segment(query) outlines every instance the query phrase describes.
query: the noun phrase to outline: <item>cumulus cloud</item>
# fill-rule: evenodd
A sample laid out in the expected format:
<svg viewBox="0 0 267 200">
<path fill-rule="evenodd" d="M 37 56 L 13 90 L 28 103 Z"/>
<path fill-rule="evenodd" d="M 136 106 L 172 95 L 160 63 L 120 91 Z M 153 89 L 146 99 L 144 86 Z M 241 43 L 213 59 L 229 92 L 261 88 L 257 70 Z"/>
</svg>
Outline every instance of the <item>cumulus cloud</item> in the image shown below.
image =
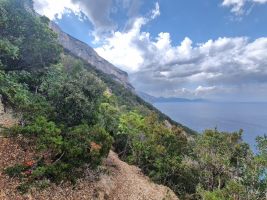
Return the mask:
<svg viewBox="0 0 267 200">
<path fill-rule="evenodd" d="M 39 14 L 44 15 L 53 20 L 56 18 L 61 18 L 63 14 L 65 14 L 69 12 L 73 12 L 77 15 L 81 15 L 81 13 L 85 14 L 88 19 L 90 20 L 94 27 L 94 31 L 96 35 L 103 32 L 113 30 L 116 26 L 114 22 L 110 19 L 110 15 L 112 11 L 113 5 L 113 0 L 96 0 L 98 1 L 92 0 L 65 0 L 63 5 L 62 1 L 48 0 L 34 0 L 34 8 Z"/>
<path fill-rule="evenodd" d="M 111 20 L 110 15 L 112 11 L 112 8 L 113 4 L 112 0 L 71 0 L 74 4 L 79 6 L 84 14 L 86 14 L 86 15 L 93 24 L 95 28 L 95 32 L 98 33 L 104 32 L 106 31 L 113 30 L 115 26 L 114 22 Z"/>
<path fill-rule="evenodd" d="M 222 5 L 222 6 L 229 7 L 231 8 L 231 12 L 237 15 L 241 15 L 244 14 L 245 10 L 244 9 L 246 5 L 252 5 L 252 6 L 256 4 L 263 4 L 267 3 L 267 0 L 223 0 Z"/>
<path fill-rule="evenodd" d="M 81 0 L 64 0 L 64 2 L 56 0 L 34 0 L 34 8 L 39 14 L 44 15 L 53 20 L 57 18 L 61 19 L 63 15 L 72 12 L 78 16 L 82 16 L 83 13 L 95 27 L 92 33 L 96 38 L 96 41 L 103 34 L 112 32 L 117 29 L 117 24 L 111 19 L 111 15 L 117 12 L 121 6 L 127 14 L 129 18 L 136 17 L 134 16 L 138 15 L 139 9 L 142 3 L 142 0 Z M 153 13 L 154 18 L 159 15 L 159 9 Z"/>
<path fill-rule="evenodd" d="M 40 14 L 44 14 L 52 19 L 56 17 L 61 17 L 65 13 L 71 10 L 78 15 L 83 11 L 94 26 L 96 33 L 109 29 L 111 34 L 102 37 L 98 44 L 99 46 L 96 50 L 100 55 L 115 65 L 128 72 L 129 72 L 132 83 L 138 89 L 157 96 L 180 96 L 192 98 L 201 97 L 215 97 L 220 94 L 241 97 L 257 96 L 266 99 L 267 83 L 267 37 L 260 38 L 253 40 L 246 37 L 235 37 L 231 38 L 223 37 L 213 40 L 209 40 L 203 43 L 196 43 L 187 37 L 178 44 L 173 44 L 170 33 L 164 32 L 159 33 L 156 37 L 152 37 L 150 33 L 142 30 L 148 23 L 160 16 L 160 6 L 157 2 L 154 7 L 145 17 L 138 15 L 139 7 L 143 0 L 101 0 L 95 1 L 91 0 L 87 1 L 79 0 L 65 0 L 64 5 L 52 0 L 34 0 L 36 9 Z M 112 12 L 116 12 L 116 7 L 114 7 L 114 2 L 128 11 L 128 25 L 125 29 L 118 31 L 115 24 L 110 17 Z M 251 3 L 260 4 L 266 3 L 267 0 L 224 0 L 223 5 L 231 8 L 233 13 L 242 13 L 246 5 Z"/>
<path fill-rule="evenodd" d="M 194 97 L 197 96 L 211 96 L 222 92 L 226 93 L 235 90 L 237 93 L 241 87 L 245 93 L 245 85 L 262 84 L 267 83 L 267 38 L 259 38 L 255 40 L 251 40 L 246 37 L 238 37 L 230 38 L 224 37 L 198 44 L 195 44 L 191 39 L 187 37 L 177 45 L 172 44 L 171 37 L 169 33 L 160 32 L 156 38 L 151 37 L 150 33 L 142 31 L 142 27 L 149 23 L 154 17 L 153 13 L 160 9 L 156 5 L 150 16 L 146 18 L 140 17 L 135 19 L 132 28 L 125 32 L 116 32 L 110 37 L 105 40 L 104 45 L 95 49 L 99 54 L 114 64 L 130 73 L 131 79 L 137 89 L 147 91 L 151 94 L 159 96 L 160 95 L 170 96 L 185 95 Z"/>
<path fill-rule="evenodd" d="M 160 15 L 159 8 L 159 4 L 156 2 L 155 9 L 151 11 L 151 15 L 149 18 L 141 17 L 136 18 L 133 22 L 130 29 L 125 32 L 115 31 L 111 37 L 105 38 L 103 45 L 95 49 L 100 55 L 114 64 L 127 71 L 132 72 L 138 71 L 142 65 L 146 62 L 145 54 L 149 52 L 153 52 L 153 49 L 149 49 L 145 50 L 147 48 L 155 48 L 149 44 L 151 43 L 150 38 L 150 34 L 147 32 L 141 32 L 141 28 L 145 25 L 151 20 Z M 164 45 L 163 43 L 158 45 Z"/>
<path fill-rule="evenodd" d="M 77 5 L 73 4 L 71 0 L 65 0 L 63 5 L 62 1 L 48 0 L 34 0 L 34 7 L 35 9 L 39 14 L 47 16 L 48 18 L 52 20 L 56 18 L 61 18 L 64 13 L 71 11 L 78 15 L 81 11 L 80 7 Z"/>
</svg>

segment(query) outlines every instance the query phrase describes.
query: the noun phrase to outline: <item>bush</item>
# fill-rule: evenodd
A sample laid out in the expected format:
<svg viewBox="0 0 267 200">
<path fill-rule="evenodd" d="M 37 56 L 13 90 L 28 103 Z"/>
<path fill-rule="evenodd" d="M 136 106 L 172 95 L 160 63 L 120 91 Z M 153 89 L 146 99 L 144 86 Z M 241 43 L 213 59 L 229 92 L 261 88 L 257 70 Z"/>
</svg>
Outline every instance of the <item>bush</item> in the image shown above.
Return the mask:
<svg viewBox="0 0 267 200">
<path fill-rule="evenodd" d="M 111 136 L 105 132 L 105 130 L 97 126 L 91 128 L 87 125 L 80 125 L 73 128 L 69 129 L 65 136 L 64 149 L 65 154 L 62 160 L 67 162 L 75 166 L 80 166 L 85 163 L 89 163 L 93 168 L 101 164 L 102 159 L 107 156 L 111 147 L 113 140 Z"/>
<path fill-rule="evenodd" d="M 115 137 L 115 147 L 122 159 L 126 160 L 131 163 L 139 166 L 143 172 L 150 176 L 155 181 L 159 183 L 164 184 L 172 188 L 176 193 L 180 194 L 190 190 L 192 186 L 192 177 L 190 175 L 193 171 L 187 170 L 182 162 L 183 158 L 187 153 L 187 139 L 180 128 L 174 127 L 168 127 L 163 123 L 159 122 L 155 114 L 145 117 L 143 117 L 136 112 L 130 112 L 120 116 L 119 131 Z"/>
<path fill-rule="evenodd" d="M 61 54 L 62 50 L 58 43 L 56 34 L 49 28 L 48 23 L 50 21 L 42 17 L 38 17 L 29 12 L 24 8 L 28 0 L 0 0 L 0 33 L 1 37 L 0 44 L 0 56 L 2 67 L 5 71 L 23 70 L 32 71 L 41 71 L 53 64 L 58 62 Z"/>
<path fill-rule="evenodd" d="M 26 86 L 19 83 L 13 78 L 8 74 L 4 73 L 4 71 L 0 71 L 0 94 L 2 97 L 2 99 L 3 103 L 8 104 L 14 108 L 21 109 L 26 105 L 28 105 L 30 101 L 29 96 L 30 94 Z"/>
<path fill-rule="evenodd" d="M 24 120 L 32 120 L 40 115 L 48 117 L 52 112 L 52 106 L 46 101 L 45 97 L 37 93 L 32 93 L 29 89 L 28 85 L 26 83 L 25 79 L 23 78 L 24 81 L 21 80 L 24 73 L 22 70 L 21 75 L 14 73 L 6 73 L 0 70 L 0 96 L 2 101 L 6 106 L 10 106 L 16 111 L 22 113 L 24 116 Z"/>
<path fill-rule="evenodd" d="M 23 165 L 18 165 L 5 169 L 6 173 L 10 176 L 24 176 L 26 181 L 23 183 L 22 188 L 27 185 L 31 185 L 40 180 L 47 179 L 58 183 L 63 180 L 69 180 L 73 182 L 82 175 L 82 168 L 88 163 L 90 167 L 95 168 L 101 164 L 103 158 L 107 156 L 113 142 L 112 137 L 103 129 L 97 126 L 91 127 L 85 124 L 61 130 L 54 122 L 49 121 L 43 117 L 38 117 L 34 122 L 25 126 L 18 126 L 14 127 L 9 130 L 14 135 L 21 135 L 32 141 L 35 145 L 39 156 L 34 160 Z"/>
<path fill-rule="evenodd" d="M 67 72 L 59 66 L 56 66 L 56 68 L 49 70 L 47 74 L 45 75 L 44 80 L 40 87 L 43 95 L 47 97 L 48 102 L 52 105 L 55 111 L 55 121 L 59 123 L 63 123 L 69 127 L 78 125 L 82 123 L 93 124 L 97 123 L 97 115 L 105 87 L 101 80 L 96 77 L 85 70 L 82 65 L 78 64 L 75 66 L 73 66 L 73 71 Z"/>
</svg>

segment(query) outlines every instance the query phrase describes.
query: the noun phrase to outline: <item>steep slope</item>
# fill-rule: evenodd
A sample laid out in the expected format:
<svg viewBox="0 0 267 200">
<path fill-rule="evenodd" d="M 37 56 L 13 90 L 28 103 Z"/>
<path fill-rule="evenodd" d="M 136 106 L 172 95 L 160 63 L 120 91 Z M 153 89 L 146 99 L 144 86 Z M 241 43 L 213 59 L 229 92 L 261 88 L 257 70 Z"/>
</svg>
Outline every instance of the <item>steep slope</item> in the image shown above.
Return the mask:
<svg viewBox="0 0 267 200">
<path fill-rule="evenodd" d="M 75 186 L 66 183 L 61 185 L 53 185 L 41 191 L 32 189 L 28 194 L 22 195 L 16 190 L 16 186 L 18 186 L 19 181 L 16 179 L 11 179 L 2 174 L 3 168 L 9 166 L 10 164 L 18 162 L 19 159 L 29 159 L 31 153 L 23 151 L 14 140 L 4 138 L 0 138 L 0 156 L 1 154 L 0 163 L 0 200 L 27 199 L 35 199 L 44 200 L 48 199 L 55 200 L 80 200 L 78 199 L 105 200 L 160 200 L 164 199 L 169 200 L 178 200 L 174 193 L 168 188 L 164 186 L 155 184 L 140 172 L 140 169 L 134 166 L 131 166 L 121 161 L 115 153 L 111 151 L 108 157 L 104 163 L 105 172 L 97 176 L 88 171 L 86 177 L 78 180 Z"/>
<path fill-rule="evenodd" d="M 92 66 L 93 66 L 97 69 L 109 75 L 115 80 L 122 84 L 127 88 L 133 90 L 134 90 L 133 86 L 129 83 L 128 78 L 128 74 L 125 72 L 119 69 L 98 55 L 90 46 L 83 42 L 82 42 L 75 38 L 62 31 L 58 26 L 58 25 L 51 21 L 50 26 L 58 35 L 58 40 L 59 44 L 61 44 L 65 50 L 69 52 L 75 56 L 82 59 Z"/>
<path fill-rule="evenodd" d="M 97 175 L 89 169 L 84 178 L 78 180 L 77 184 L 74 188 L 71 184 L 53 185 L 42 191 L 32 190 L 29 194 L 22 195 L 15 189 L 19 184 L 19 180 L 15 178 L 11 179 L 6 176 L 3 172 L 3 169 L 17 163 L 26 162 L 36 155 L 33 150 L 27 147 L 21 147 L 21 139 L 17 138 L 4 138 L 0 136 L 0 200 L 6 200 L 35 199 L 44 200 L 48 199 L 63 200 L 77 200 L 81 199 L 104 200 L 160 200 L 164 199 L 169 200 L 178 200 L 174 193 L 167 187 L 155 184 L 149 180 L 149 178 L 143 175 L 140 169 L 134 166 L 131 166 L 126 163 L 121 161 L 113 151 L 110 151 L 108 158 L 104 162 L 103 168 L 106 170 Z M 16 123 L 17 122 L 16 118 L 12 116 L 12 112 L 10 109 L 8 112 L 4 111 L 4 106 L 0 103 L 0 125 L 7 127 Z"/>
<path fill-rule="evenodd" d="M 162 120 L 167 120 L 173 124 L 183 128 L 188 134 L 196 134 L 196 132 L 185 126 L 173 120 L 169 117 L 162 113 L 156 108 L 148 101 L 146 102 L 142 96 L 138 96 L 133 86 L 129 82 L 127 73 L 119 69 L 98 55 L 90 46 L 83 42 L 82 42 L 66 33 L 62 31 L 58 25 L 51 21 L 50 26 L 51 29 L 58 34 L 58 40 L 59 44 L 63 46 L 65 54 L 82 60 L 87 69 L 98 76 L 101 80 L 105 82 L 112 91 L 118 98 L 119 102 L 123 105 L 127 104 L 128 107 L 133 108 L 141 105 L 145 107 L 145 108 L 158 114 L 159 118 Z"/>
</svg>

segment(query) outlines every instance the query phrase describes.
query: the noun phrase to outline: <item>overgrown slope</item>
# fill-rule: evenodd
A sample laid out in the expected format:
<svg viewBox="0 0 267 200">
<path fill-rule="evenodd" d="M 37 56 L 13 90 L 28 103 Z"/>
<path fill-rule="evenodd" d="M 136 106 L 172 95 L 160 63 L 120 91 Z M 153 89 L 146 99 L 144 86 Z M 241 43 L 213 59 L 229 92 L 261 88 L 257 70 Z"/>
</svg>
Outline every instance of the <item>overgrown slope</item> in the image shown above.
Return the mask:
<svg viewBox="0 0 267 200">
<path fill-rule="evenodd" d="M 17 188 L 20 192 L 25 193 L 34 188 L 43 189 L 52 184 L 70 183 L 77 186 L 77 180 L 85 175 L 87 170 L 96 171 L 100 169 L 111 148 L 115 150 L 121 159 L 137 166 L 155 182 L 168 186 L 182 199 L 217 199 L 221 200 L 236 199 L 264 199 L 267 193 L 267 136 L 258 138 L 258 154 L 253 154 L 249 146 L 242 139 L 242 131 L 230 133 L 221 132 L 217 130 L 208 130 L 200 135 L 194 134 L 191 130 L 176 123 L 161 113 L 108 75 L 91 66 L 84 60 L 80 60 L 69 52 L 63 50 L 57 42 L 57 36 L 49 27 L 49 20 L 44 17 L 39 17 L 33 12 L 28 0 L 0 0 L 0 91 L 1 99 L 6 109 L 10 108 L 19 115 L 19 124 L 9 127 L 2 127 L 1 136 L 20 140 L 19 146 L 26 151 L 30 148 L 34 154 L 25 162 L 19 161 L 11 164 L 1 172 L 17 180 L 19 184 Z"/>
<path fill-rule="evenodd" d="M 87 70 L 94 74 L 102 80 L 117 98 L 117 100 L 120 105 L 124 105 L 126 106 L 128 110 L 132 110 L 136 109 L 144 113 L 144 114 L 148 114 L 150 112 L 155 112 L 158 116 L 161 121 L 167 120 L 169 122 L 174 125 L 181 127 L 187 134 L 191 135 L 195 135 L 198 133 L 197 132 L 173 120 L 169 117 L 160 111 L 151 104 L 142 99 L 138 94 L 136 94 L 134 90 L 128 88 L 116 81 L 109 75 L 99 70 L 82 59 L 81 60 L 83 63 Z M 65 54 L 73 57 L 77 59 L 81 58 L 77 56 L 72 53 L 66 49 L 64 50 Z"/>
</svg>

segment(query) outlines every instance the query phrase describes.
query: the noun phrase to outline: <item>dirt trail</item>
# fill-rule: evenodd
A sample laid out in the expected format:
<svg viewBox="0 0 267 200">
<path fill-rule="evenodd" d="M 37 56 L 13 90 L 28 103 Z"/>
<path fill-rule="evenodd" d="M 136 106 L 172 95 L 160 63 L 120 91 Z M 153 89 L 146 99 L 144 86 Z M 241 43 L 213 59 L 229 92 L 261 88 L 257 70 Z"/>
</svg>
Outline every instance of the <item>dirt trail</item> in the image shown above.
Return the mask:
<svg viewBox="0 0 267 200">
<path fill-rule="evenodd" d="M 0 125 L 3 125 L 5 127 L 9 127 L 13 125 L 19 121 L 13 116 L 13 114 L 12 110 L 8 109 L 4 109 L 4 107 L 2 103 L 1 102 L 1 95 L 0 98 Z M 1 127 L 0 130 L 1 132 Z"/>
<path fill-rule="evenodd" d="M 141 172 L 140 169 L 134 166 L 131 166 L 126 163 L 121 161 L 114 152 L 110 152 L 109 156 L 107 160 L 109 162 L 117 168 L 117 172 L 115 174 L 114 178 L 114 182 L 116 185 L 115 189 L 111 193 L 110 199 L 120 199 L 118 200 L 131 199 L 140 200 L 147 199 L 152 200 L 173 199 L 178 199 L 170 189 L 161 185 L 157 185 L 150 181 L 148 177 L 144 176 Z"/>
</svg>

